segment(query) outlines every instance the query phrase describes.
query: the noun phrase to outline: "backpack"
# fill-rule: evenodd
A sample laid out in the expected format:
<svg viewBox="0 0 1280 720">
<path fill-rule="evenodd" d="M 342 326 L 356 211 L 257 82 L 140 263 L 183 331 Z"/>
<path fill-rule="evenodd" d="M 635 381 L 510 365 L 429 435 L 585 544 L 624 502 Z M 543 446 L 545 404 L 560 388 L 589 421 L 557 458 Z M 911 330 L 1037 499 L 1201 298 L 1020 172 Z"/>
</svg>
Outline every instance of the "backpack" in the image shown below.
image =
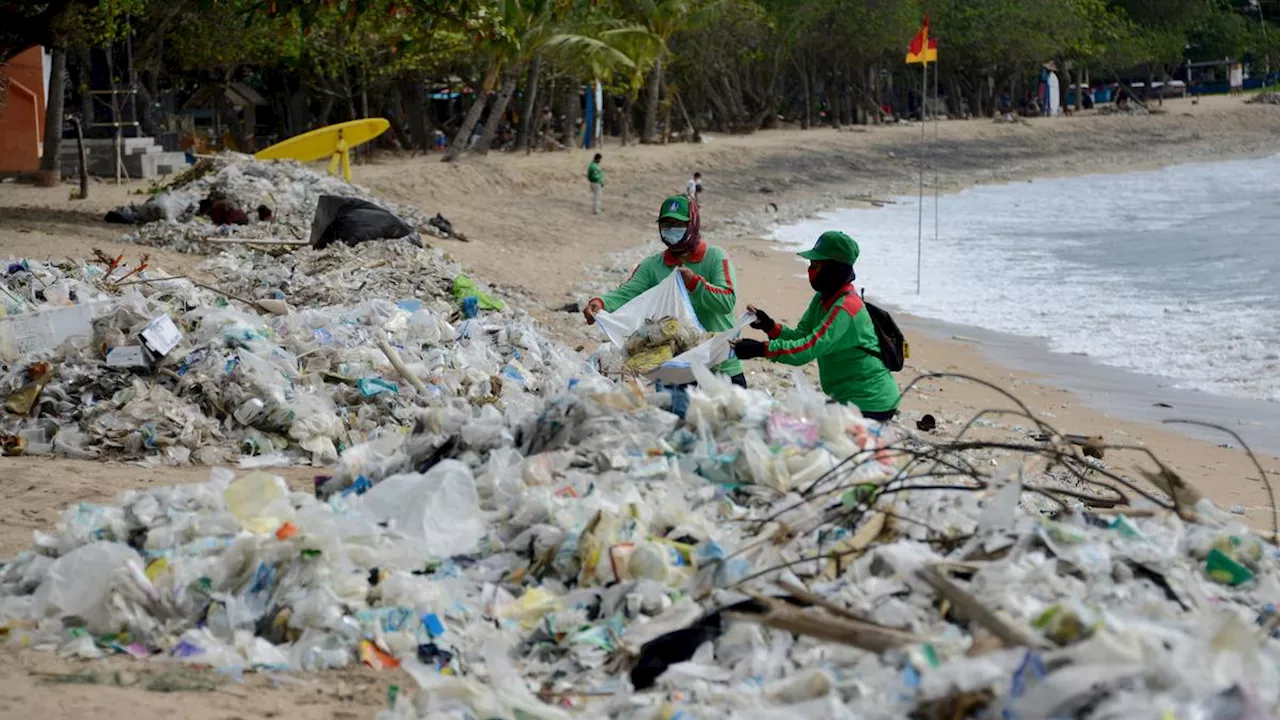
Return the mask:
<svg viewBox="0 0 1280 720">
<path fill-rule="evenodd" d="M 872 321 L 878 341 L 879 349 L 878 356 L 887 368 L 892 372 L 898 372 L 903 369 L 905 360 L 910 357 L 909 350 L 909 345 L 890 313 L 864 299 L 863 303 Z"/>
</svg>

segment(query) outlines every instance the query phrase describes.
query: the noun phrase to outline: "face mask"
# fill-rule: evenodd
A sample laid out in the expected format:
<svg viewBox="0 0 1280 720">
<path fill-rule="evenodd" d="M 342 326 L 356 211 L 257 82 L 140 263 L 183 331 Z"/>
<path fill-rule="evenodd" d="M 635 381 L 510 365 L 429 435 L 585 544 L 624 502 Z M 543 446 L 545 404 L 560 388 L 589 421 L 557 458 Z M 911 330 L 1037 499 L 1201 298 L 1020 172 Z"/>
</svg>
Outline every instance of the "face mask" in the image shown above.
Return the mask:
<svg viewBox="0 0 1280 720">
<path fill-rule="evenodd" d="M 816 291 L 820 288 L 818 288 L 819 270 L 811 266 L 808 270 L 808 276 L 811 287 Z"/>
<path fill-rule="evenodd" d="M 687 228 L 683 227 L 665 227 L 660 229 L 660 237 L 663 243 L 669 247 L 677 245 L 684 239 Z"/>
</svg>

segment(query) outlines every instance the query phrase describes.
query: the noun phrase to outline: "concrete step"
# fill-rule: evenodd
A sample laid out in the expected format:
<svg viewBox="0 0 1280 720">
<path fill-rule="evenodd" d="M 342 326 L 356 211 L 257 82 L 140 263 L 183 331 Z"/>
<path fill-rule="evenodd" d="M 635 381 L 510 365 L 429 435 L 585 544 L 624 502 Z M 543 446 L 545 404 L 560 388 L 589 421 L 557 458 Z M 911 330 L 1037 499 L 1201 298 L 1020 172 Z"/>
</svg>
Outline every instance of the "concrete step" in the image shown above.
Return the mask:
<svg viewBox="0 0 1280 720">
<path fill-rule="evenodd" d="M 188 167 L 186 154 L 182 152 L 168 152 L 160 151 L 131 156 L 130 159 L 136 158 L 139 164 L 137 177 L 148 179 L 163 175 L 167 175 L 181 172 Z"/>
<path fill-rule="evenodd" d="M 160 176 L 180 172 L 187 167 L 186 154 L 181 152 L 166 152 L 158 150 L 123 155 L 123 161 L 125 169 L 130 179 L 150 179 Z M 115 178 L 115 154 L 113 145 L 106 147 L 86 145 L 86 161 L 89 174 L 100 177 Z M 61 155 L 61 168 L 63 177 L 75 176 L 78 172 L 78 153 L 74 142 L 63 144 Z"/>
<path fill-rule="evenodd" d="M 163 148 L 153 138 L 147 137 L 140 138 L 123 138 L 121 142 L 121 153 L 127 155 L 149 153 L 164 152 Z M 115 155 L 115 139 L 92 138 L 85 141 L 87 149 L 91 148 L 101 153 Z"/>
<path fill-rule="evenodd" d="M 136 152 L 150 152 L 152 146 L 161 151 L 165 150 L 156 142 L 154 137 L 121 137 L 120 142 L 120 151 L 127 155 L 132 155 Z M 115 152 L 115 137 L 91 137 L 84 140 L 84 147 L 100 147 L 111 152 Z"/>
</svg>

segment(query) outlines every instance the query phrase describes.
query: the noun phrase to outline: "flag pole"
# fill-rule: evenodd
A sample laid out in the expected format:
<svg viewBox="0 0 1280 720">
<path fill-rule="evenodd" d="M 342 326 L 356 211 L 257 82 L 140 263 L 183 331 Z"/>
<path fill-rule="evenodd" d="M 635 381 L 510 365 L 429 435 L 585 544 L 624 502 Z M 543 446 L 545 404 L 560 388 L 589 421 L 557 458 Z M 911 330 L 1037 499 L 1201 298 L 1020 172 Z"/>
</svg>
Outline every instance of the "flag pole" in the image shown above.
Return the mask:
<svg viewBox="0 0 1280 720">
<path fill-rule="evenodd" d="M 940 120 L 935 112 L 934 122 L 933 161 L 935 173 L 934 181 L 935 189 L 935 246 L 939 237 L 939 196 L 940 192 L 938 151 L 939 137 L 939 126 Z M 934 95 L 935 107 L 939 100 L 939 81 L 940 73 L 937 59 L 934 63 Z"/>
<path fill-rule="evenodd" d="M 922 256 L 924 183 L 926 164 L 926 137 L 928 70 L 928 61 L 922 62 L 923 70 L 921 93 L 921 129 L 920 162 L 919 204 L 918 213 L 917 269 L 916 295 L 921 295 L 921 276 Z"/>
</svg>

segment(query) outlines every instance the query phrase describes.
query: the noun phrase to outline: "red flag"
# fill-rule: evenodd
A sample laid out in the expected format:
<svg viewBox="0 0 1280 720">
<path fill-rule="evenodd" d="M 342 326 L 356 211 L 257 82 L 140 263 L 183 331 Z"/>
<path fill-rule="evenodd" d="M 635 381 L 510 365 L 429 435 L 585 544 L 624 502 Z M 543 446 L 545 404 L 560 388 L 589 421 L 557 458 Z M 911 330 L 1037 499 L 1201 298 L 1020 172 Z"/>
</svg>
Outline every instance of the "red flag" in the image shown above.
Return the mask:
<svg viewBox="0 0 1280 720">
<path fill-rule="evenodd" d="M 928 14 L 926 14 L 921 29 L 910 41 L 906 58 L 906 64 L 913 64 L 933 62 L 937 62 L 937 41 L 929 37 L 930 22 Z"/>
</svg>

